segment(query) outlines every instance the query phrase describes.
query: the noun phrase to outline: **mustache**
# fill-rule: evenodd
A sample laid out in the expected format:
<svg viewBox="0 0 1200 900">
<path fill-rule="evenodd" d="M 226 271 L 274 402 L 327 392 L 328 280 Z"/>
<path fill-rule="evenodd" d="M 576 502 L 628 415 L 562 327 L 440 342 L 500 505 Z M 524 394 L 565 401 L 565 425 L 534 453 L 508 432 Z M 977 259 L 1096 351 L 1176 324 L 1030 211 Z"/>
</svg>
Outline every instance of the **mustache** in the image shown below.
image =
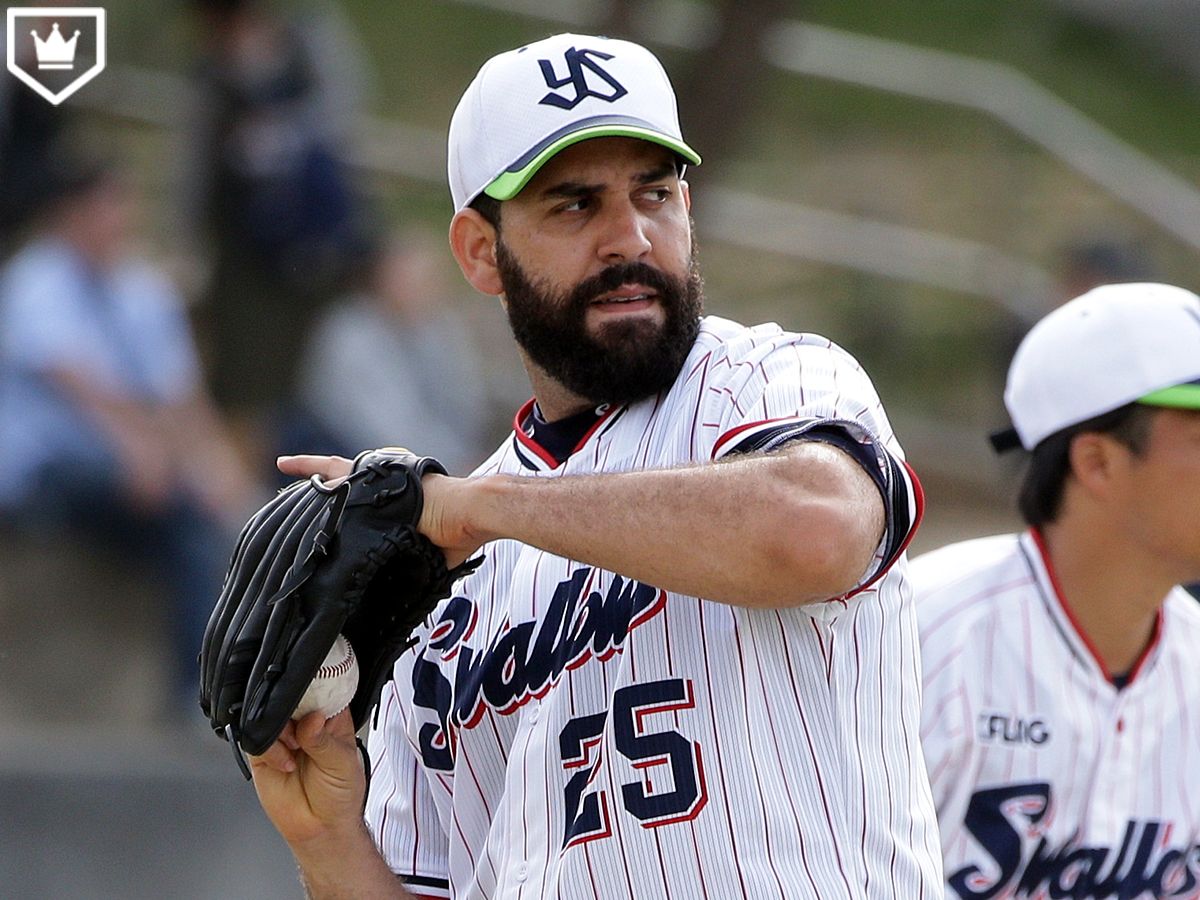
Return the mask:
<svg viewBox="0 0 1200 900">
<path fill-rule="evenodd" d="M 676 288 L 676 281 L 660 270 L 642 262 L 615 263 L 597 274 L 586 279 L 575 286 L 568 298 L 568 306 L 575 308 L 584 308 L 601 295 L 617 289 L 627 284 L 641 284 L 660 294 L 668 294 Z"/>
</svg>

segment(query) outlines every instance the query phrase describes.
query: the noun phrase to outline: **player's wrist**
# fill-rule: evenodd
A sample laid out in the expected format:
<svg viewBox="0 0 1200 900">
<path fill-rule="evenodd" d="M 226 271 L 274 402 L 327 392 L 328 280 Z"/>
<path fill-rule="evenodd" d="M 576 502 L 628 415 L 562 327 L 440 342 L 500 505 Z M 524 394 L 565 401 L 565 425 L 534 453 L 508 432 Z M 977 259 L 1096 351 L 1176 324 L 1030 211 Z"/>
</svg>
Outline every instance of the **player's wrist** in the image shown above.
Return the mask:
<svg viewBox="0 0 1200 900">
<path fill-rule="evenodd" d="M 382 887 L 398 887 L 399 883 L 384 861 L 364 821 L 359 817 L 329 828 L 319 836 L 288 844 L 300 869 L 309 897 L 313 900 L 348 900 L 352 898 L 393 896 L 382 892 Z M 395 897 L 405 897 L 404 893 L 395 893 Z"/>
<path fill-rule="evenodd" d="M 481 477 L 463 478 L 444 476 L 428 476 L 424 479 L 425 503 L 419 529 L 445 552 L 448 566 L 452 567 L 472 556 L 486 543 L 508 536 L 503 529 L 504 518 L 500 512 L 503 493 L 501 483 L 510 480 L 509 476 L 490 475 Z"/>
<path fill-rule="evenodd" d="M 467 512 L 465 530 L 474 549 L 492 541 L 508 538 L 520 538 L 519 517 L 519 501 L 521 488 L 528 488 L 532 482 L 529 478 L 506 475 L 493 475 L 475 479 L 469 479 L 465 485 L 470 492 L 464 505 Z"/>
</svg>

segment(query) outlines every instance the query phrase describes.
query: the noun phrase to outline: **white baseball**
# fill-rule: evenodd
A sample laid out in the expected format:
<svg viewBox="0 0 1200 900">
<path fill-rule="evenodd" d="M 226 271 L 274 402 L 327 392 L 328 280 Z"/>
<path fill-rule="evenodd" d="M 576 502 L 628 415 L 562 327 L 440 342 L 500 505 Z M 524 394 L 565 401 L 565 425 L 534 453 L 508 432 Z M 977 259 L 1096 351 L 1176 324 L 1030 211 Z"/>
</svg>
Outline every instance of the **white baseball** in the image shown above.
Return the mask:
<svg viewBox="0 0 1200 900">
<path fill-rule="evenodd" d="M 327 718 L 335 716 L 347 707 L 355 694 L 359 678 L 359 668 L 353 649 L 343 635 L 338 636 L 292 715 L 292 719 L 299 719 L 312 712 L 319 711 Z"/>
</svg>

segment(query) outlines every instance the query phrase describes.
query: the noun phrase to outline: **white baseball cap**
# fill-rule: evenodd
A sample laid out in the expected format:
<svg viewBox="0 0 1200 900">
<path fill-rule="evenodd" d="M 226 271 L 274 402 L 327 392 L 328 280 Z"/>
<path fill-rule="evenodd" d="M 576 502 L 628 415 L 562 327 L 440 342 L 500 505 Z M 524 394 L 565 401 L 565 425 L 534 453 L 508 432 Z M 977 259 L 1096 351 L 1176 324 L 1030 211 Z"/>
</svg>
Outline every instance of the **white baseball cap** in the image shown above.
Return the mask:
<svg viewBox="0 0 1200 900">
<path fill-rule="evenodd" d="M 458 212 L 483 192 L 501 201 L 513 198 L 548 159 L 570 144 L 597 136 L 629 136 L 652 141 L 670 148 L 684 160 L 699 164 L 700 156 L 681 139 L 675 95 L 667 75 L 658 59 L 646 48 L 627 41 L 565 33 L 493 57 L 485 63 L 460 100 L 449 125 L 448 176 L 454 206 Z"/>
<path fill-rule="evenodd" d="M 1022 340 L 1010 365 L 1004 399 L 1020 444 L 1029 451 L 1050 435 L 1135 401 L 1154 406 L 1200 409 L 1200 296 L 1181 288 L 1157 283 L 1128 283 L 1099 286 L 1057 308 L 1036 324 Z M 1003 433 L 992 437 L 997 449 L 1007 449 Z"/>
</svg>

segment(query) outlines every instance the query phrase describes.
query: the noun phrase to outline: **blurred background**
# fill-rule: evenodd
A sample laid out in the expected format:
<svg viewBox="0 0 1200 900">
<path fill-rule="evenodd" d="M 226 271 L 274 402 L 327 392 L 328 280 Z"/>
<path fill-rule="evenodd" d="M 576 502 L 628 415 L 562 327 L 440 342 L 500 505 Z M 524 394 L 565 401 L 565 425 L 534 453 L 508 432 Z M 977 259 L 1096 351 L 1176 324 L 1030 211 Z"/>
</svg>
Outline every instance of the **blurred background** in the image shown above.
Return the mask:
<svg viewBox="0 0 1200 900">
<path fill-rule="evenodd" d="M 466 473 L 507 430 L 528 389 L 498 304 L 473 294 L 455 270 L 443 237 L 452 211 L 444 178 L 444 133 L 455 102 L 483 59 L 562 29 L 636 38 L 660 54 L 679 92 L 683 130 L 706 161 L 689 172 L 709 311 L 745 322 L 770 321 L 832 337 L 865 363 L 927 492 L 927 516 L 913 550 L 1018 526 L 1010 503 L 1016 464 L 991 455 L 985 436 L 1006 423 L 1001 398 L 1006 362 L 1029 324 L 1097 282 L 1148 279 L 1200 287 L 1200 6 L 1184 0 L 526 0 L 117 0 L 107 3 L 107 67 L 58 107 L 0 72 L 0 486 L 0 897 L 300 898 L 292 866 L 220 741 L 204 733 L 188 680 L 196 639 L 237 526 L 278 483 L 270 461 L 280 452 L 408 443 Z"/>
</svg>

